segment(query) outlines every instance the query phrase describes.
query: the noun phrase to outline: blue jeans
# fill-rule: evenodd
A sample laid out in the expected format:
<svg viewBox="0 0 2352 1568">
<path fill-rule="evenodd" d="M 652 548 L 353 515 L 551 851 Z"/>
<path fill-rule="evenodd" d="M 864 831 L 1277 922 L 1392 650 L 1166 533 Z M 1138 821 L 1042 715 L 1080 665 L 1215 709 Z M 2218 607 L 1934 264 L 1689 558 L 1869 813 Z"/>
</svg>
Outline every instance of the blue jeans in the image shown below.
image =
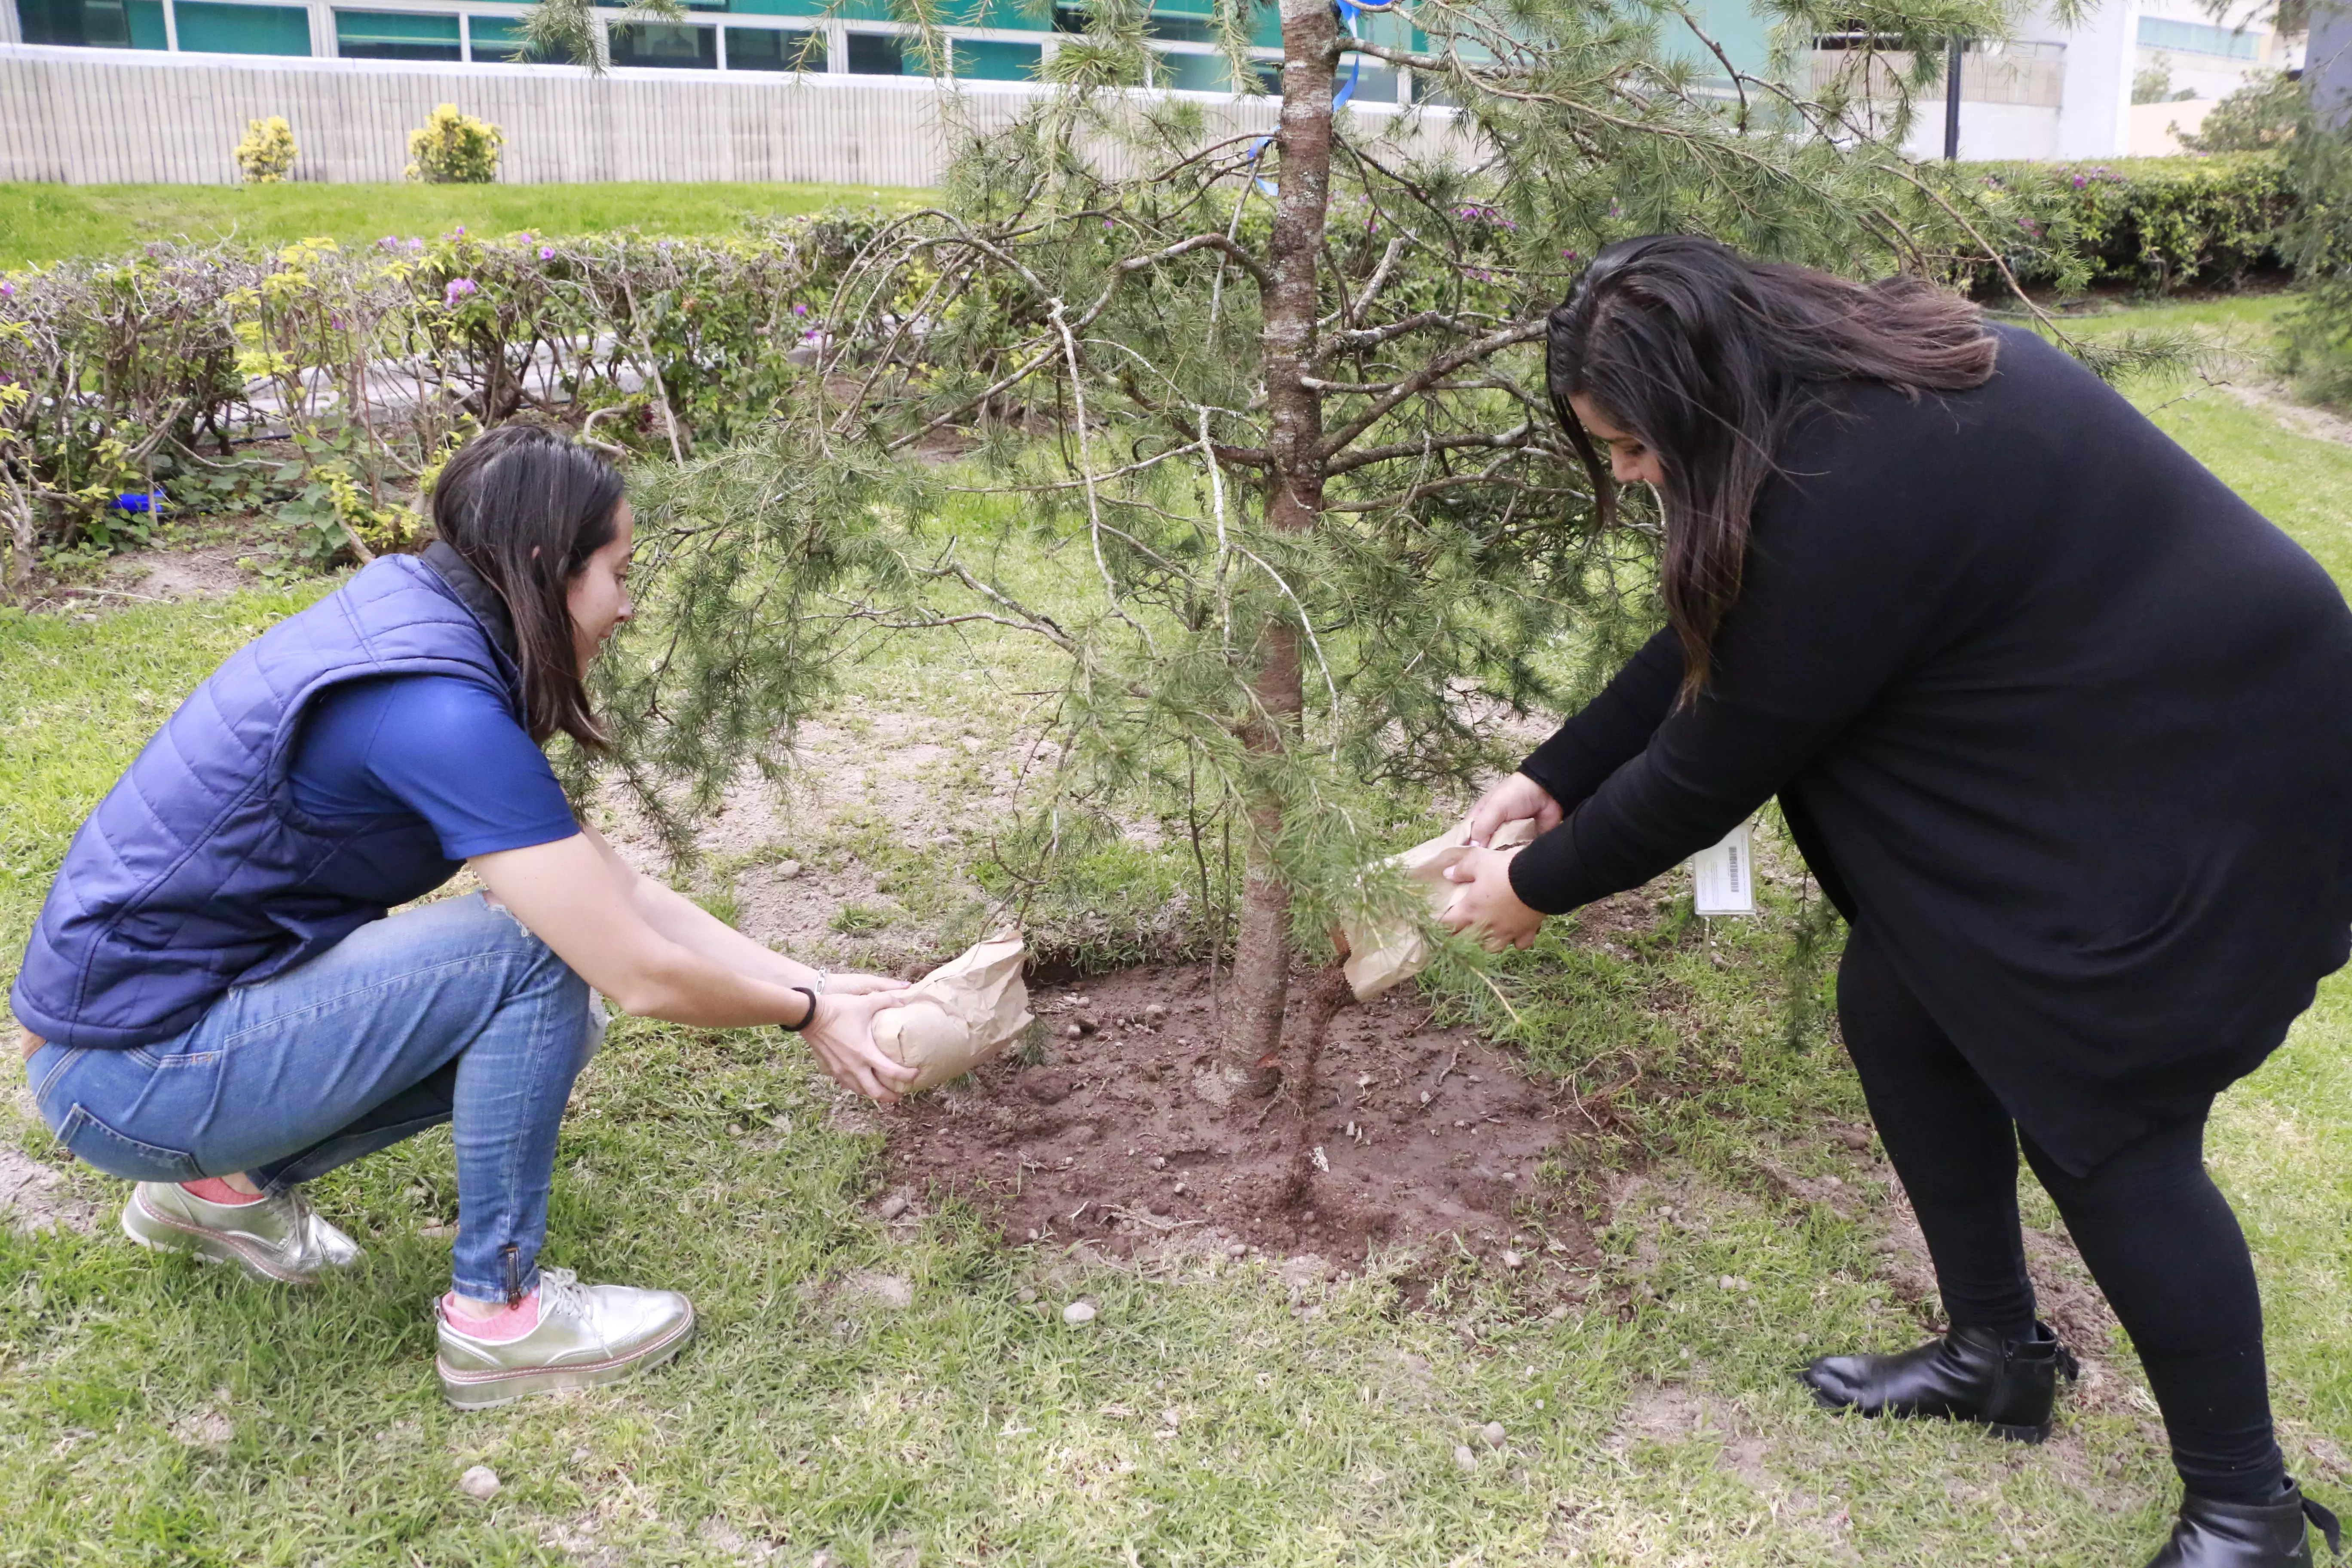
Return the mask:
<svg viewBox="0 0 2352 1568">
<path fill-rule="evenodd" d="M 443 1122 L 454 1124 L 459 1202 L 453 1283 L 461 1296 L 500 1300 L 534 1288 L 560 1124 L 573 1080 L 601 1041 L 603 1016 L 585 983 L 509 913 L 476 895 L 443 900 L 366 925 L 317 959 L 271 979 L 230 990 L 179 1037 L 127 1051 L 44 1046 L 26 1065 L 40 1110 L 51 1130 L 76 1157 L 111 1176 L 167 1183 L 245 1173 L 272 1194 Z"/>
</svg>

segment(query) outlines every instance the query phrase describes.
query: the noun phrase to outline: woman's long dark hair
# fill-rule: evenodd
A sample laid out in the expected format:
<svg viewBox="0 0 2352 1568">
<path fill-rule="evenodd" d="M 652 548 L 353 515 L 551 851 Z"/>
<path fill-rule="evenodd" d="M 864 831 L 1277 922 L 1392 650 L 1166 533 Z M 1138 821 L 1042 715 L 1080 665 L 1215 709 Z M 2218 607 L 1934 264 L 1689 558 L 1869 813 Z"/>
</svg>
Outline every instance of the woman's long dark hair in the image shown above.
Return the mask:
<svg viewBox="0 0 2352 1568">
<path fill-rule="evenodd" d="M 1568 402 L 1580 394 L 1656 455 L 1664 474 L 1664 547 L 1662 595 L 1684 648 L 1685 701 L 1706 684 L 1715 634 L 1740 592 L 1755 497 L 1776 468 L 1784 438 L 1826 383 L 1874 381 L 1908 393 L 1973 389 L 1992 376 L 1998 343 L 1974 306 L 1911 278 L 1864 285 L 1803 267 L 1752 261 L 1717 242 L 1695 237 L 1662 236 L 1618 241 L 1602 249 L 1548 323 L 1548 380 L 1555 412 L 1591 474 L 1604 524 L 1614 520 L 1614 493 L 1608 468 Z"/>
<path fill-rule="evenodd" d="M 578 665 L 567 591 L 592 554 L 614 539 L 625 487 L 621 476 L 598 456 L 549 430 L 509 424 L 478 437 L 449 459 L 432 488 L 432 513 L 437 535 L 489 584 L 509 610 L 515 633 L 529 732 L 541 743 L 560 730 L 591 751 L 604 750 L 607 737 L 593 713 Z"/>
</svg>

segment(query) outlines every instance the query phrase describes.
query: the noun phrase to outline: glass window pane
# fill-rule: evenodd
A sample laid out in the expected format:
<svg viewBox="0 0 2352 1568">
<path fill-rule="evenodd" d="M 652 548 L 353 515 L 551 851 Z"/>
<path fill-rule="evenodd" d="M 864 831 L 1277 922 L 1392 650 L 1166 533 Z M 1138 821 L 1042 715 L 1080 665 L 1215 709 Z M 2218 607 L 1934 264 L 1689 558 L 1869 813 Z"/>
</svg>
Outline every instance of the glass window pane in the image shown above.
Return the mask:
<svg viewBox="0 0 2352 1568">
<path fill-rule="evenodd" d="M 453 15 L 338 10 L 335 15 L 338 56 L 341 58 L 454 62 L 462 58 L 458 17 Z"/>
<path fill-rule="evenodd" d="M 793 29 L 729 27 L 726 37 L 727 66 L 730 70 L 787 72 L 801 70 L 822 72 L 827 69 L 827 50 L 824 35 Z"/>
<path fill-rule="evenodd" d="M 952 43 L 952 69 L 957 78 L 988 80 L 1036 80 L 1043 51 L 1035 45 L 957 39 Z"/>
<path fill-rule="evenodd" d="M 902 40 L 895 35 L 852 32 L 847 35 L 847 68 L 851 73 L 876 75 L 903 75 L 906 69 Z"/>
<path fill-rule="evenodd" d="M 472 58 L 478 63 L 551 63 L 544 57 L 530 51 L 524 41 L 523 23 L 519 19 L 470 15 L 466 20 L 472 47 Z"/>
<path fill-rule="evenodd" d="M 609 30 L 611 65 L 623 67 L 715 69 L 717 66 L 716 29 L 706 26 L 661 23 L 614 24 Z"/>
<path fill-rule="evenodd" d="M 19 20 L 25 43 L 106 47 L 133 47 L 131 19 L 122 0 L 19 0 Z"/>
<path fill-rule="evenodd" d="M 183 51 L 277 56 L 307 56 L 311 53 L 308 11 L 291 6 L 232 5 L 211 0 L 180 0 L 175 8 L 180 47 Z"/>
</svg>

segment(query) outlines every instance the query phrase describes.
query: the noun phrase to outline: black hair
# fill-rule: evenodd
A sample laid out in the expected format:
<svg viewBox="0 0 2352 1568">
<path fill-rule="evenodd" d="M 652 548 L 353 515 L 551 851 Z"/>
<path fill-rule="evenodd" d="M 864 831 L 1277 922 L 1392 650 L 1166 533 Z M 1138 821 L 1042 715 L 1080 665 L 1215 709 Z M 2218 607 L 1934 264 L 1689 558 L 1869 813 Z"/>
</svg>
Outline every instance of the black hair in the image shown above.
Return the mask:
<svg viewBox="0 0 2352 1568">
<path fill-rule="evenodd" d="M 1981 386 L 1993 374 L 1998 343 L 1974 305 L 1915 279 L 1896 278 L 1864 285 L 1805 267 L 1754 261 L 1716 241 L 1695 237 L 1654 235 L 1606 246 L 1548 321 L 1548 380 L 1555 413 L 1590 473 L 1603 525 L 1615 520 L 1611 473 L 1568 401 L 1580 394 L 1658 457 L 1665 536 L 1660 588 L 1685 654 L 1684 700 L 1705 687 L 1715 634 L 1740 592 L 1754 502 L 1794 424 L 1830 382 L 1879 382 L 1909 394 Z"/>
<path fill-rule="evenodd" d="M 553 432 L 525 425 L 506 425 L 475 437 L 448 460 L 433 486 L 431 505 L 436 532 L 499 594 L 512 618 L 530 734 L 541 743 L 560 730 L 591 751 L 603 751 L 608 739 L 592 711 L 579 663 L 568 603 L 568 589 L 593 553 L 614 541 L 625 487 L 618 471 L 593 452 Z"/>
</svg>

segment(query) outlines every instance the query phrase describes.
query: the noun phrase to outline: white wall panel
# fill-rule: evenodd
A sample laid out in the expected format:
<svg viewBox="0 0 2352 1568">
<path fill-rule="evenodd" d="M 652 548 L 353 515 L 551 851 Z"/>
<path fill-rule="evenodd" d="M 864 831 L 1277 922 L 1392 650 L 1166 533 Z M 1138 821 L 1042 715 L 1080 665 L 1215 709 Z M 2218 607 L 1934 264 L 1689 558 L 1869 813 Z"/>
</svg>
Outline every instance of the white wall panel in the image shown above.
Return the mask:
<svg viewBox="0 0 2352 1568">
<path fill-rule="evenodd" d="M 231 184 L 238 178 L 232 153 L 250 119 L 285 115 L 300 149 L 296 179 L 336 183 L 399 181 L 407 163 L 406 135 L 444 101 L 499 125 L 506 136 L 501 184 L 611 181 L 814 181 L 909 187 L 937 184 L 962 121 L 989 128 L 1008 122 L 1040 89 L 1021 83 L 964 84 L 951 94 L 927 79 L 629 69 L 599 79 L 574 68 L 232 57 L 0 44 L 0 181 Z M 1212 136 L 1273 130 L 1276 101 L 1182 93 L 1206 109 Z M 1453 116 L 1440 110 L 1397 128 L 1427 145 L 1452 133 Z M 1393 111 L 1353 110 L 1360 134 L 1374 134 L 1399 118 Z M 1107 163 L 1132 165 L 1131 153 L 1107 153 Z"/>
</svg>

